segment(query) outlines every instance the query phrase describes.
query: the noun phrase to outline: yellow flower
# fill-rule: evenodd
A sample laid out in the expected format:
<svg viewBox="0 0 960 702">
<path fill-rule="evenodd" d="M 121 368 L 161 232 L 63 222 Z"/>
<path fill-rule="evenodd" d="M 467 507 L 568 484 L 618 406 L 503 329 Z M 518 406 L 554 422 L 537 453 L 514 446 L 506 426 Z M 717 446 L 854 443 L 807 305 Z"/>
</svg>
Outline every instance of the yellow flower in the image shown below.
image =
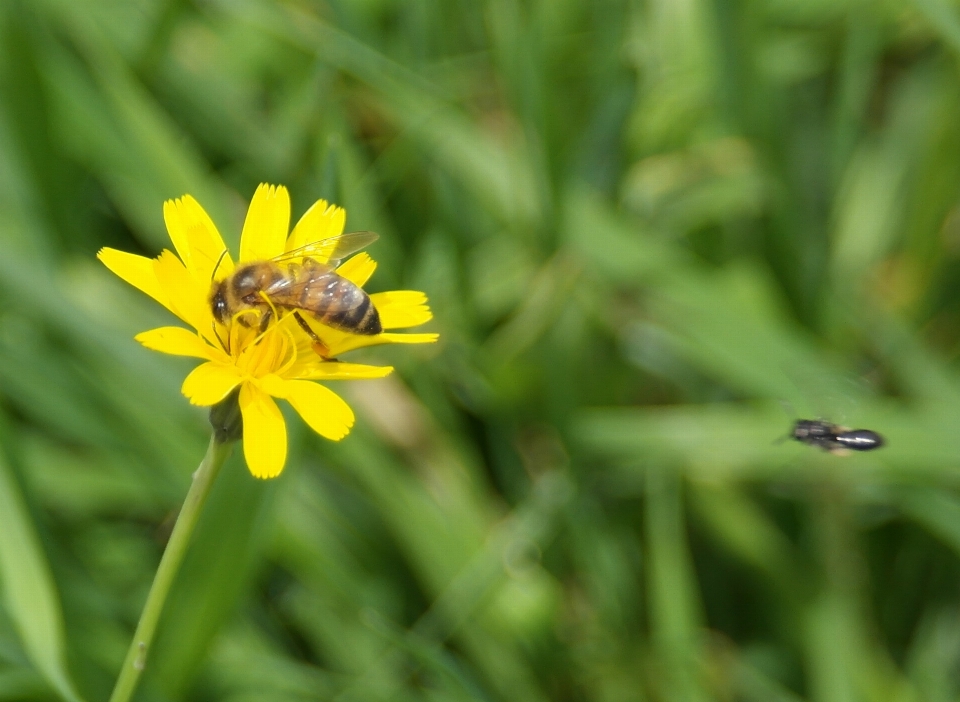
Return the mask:
<svg viewBox="0 0 960 702">
<path fill-rule="evenodd" d="M 193 405 L 214 406 L 239 387 L 239 404 L 243 420 L 243 448 L 248 467 L 256 478 L 273 478 L 283 470 L 287 448 L 285 421 L 273 398 L 285 399 L 314 431 L 334 441 L 345 437 L 354 423 L 353 411 L 336 393 L 315 381 L 375 378 L 389 374 L 393 368 L 346 363 L 321 357 L 313 349 L 311 339 L 288 313 L 263 331 L 234 323 L 224 327 L 214 320 L 210 299 L 212 285 L 230 275 L 236 266 L 213 222 L 197 201 L 188 195 L 163 204 L 164 220 L 177 254 L 165 249 L 155 260 L 104 247 L 97 257 L 115 274 L 162 304 L 195 331 L 177 327 L 164 327 L 143 332 L 135 338 L 149 349 L 206 360 L 186 377 L 181 390 Z M 261 184 L 251 201 L 242 231 L 238 264 L 271 259 L 310 243 L 343 233 L 345 211 L 320 199 L 306 212 L 289 235 L 290 201 L 286 187 Z M 370 295 L 385 330 L 416 326 L 432 319 L 425 294 L 414 291 L 394 291 Z M 330 328 L 310 319 L 310 325 L 328 349 L 330 359 L 362 346 L 389 343 L 433 343 L 437 334 L 400 334 L 387 331 L 374 336 L 355 335 Z M 343 263 L 336 272 L 362 287 L 373 273 L 377 264 L 364 252 Z"/>
</svg>

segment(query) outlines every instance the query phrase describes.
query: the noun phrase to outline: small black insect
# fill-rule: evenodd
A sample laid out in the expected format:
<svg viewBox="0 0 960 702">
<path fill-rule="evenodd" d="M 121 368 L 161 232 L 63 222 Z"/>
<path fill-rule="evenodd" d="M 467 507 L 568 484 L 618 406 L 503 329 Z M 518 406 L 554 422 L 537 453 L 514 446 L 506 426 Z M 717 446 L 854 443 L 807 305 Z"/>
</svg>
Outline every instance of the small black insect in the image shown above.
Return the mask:
<svg viewBox="0 0 960 702">
<path fill-rule="evenodd" d="M 793 439 L 811 446 L 819 447 L 824 450 L 836 454 L 844 454 L 847 450 L 866 451 L 882 447 L 885 443 L 884 438 L 872 430 L 862 429 L 852 429 L 821 420 L 797 420 L 790 435 Z"/>
</svg>

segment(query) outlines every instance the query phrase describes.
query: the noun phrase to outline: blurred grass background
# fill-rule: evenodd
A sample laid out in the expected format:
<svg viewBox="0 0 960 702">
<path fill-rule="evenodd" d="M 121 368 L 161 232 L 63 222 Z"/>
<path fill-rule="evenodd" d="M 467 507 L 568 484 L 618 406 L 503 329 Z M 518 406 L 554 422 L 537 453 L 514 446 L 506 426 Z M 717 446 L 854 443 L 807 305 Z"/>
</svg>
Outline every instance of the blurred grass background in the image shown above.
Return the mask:
<svg viewBox="0 0 960 702">
<path fill-rule="evenodd" d="M 483 0 L 134 0 L 6 0 L 0 14 L 0 700 L 106 699 L 174 518 L 206 441 L 205 416 L 178 394 L 190 361 L 151 354 L 131 340 L 135 332 L 171 322 L 162 309 L 109 275 L 93 257 L 105 245 L 153 256 L 167 244 L 161 201 L 191 192 L 235 246 L 247 201 L 261 180 L 289 186 L 296 217 L 321 196 L 348 208 L 348 228 L 380 231 L 372 289 L 413 288 L 430 294 L 440 345 L 379 350 L 359 357 L 399 367 L 392 379 L 337 385 L 359 412 L 358 427 L 339 445 L 323 441 L 294 420 L 289 467 L 276 482 L 255 482 L 236 456 L 221 476 L 173 594 L 138 700 L 554 700 L 942 701 L 960 699 L 960 162 L 960 5 L 946 0 Z M 775 444 L 797 416 L 826 418 L 882 432 L 890 447 L 842 460 L 793 443 Z"/>
</svg>

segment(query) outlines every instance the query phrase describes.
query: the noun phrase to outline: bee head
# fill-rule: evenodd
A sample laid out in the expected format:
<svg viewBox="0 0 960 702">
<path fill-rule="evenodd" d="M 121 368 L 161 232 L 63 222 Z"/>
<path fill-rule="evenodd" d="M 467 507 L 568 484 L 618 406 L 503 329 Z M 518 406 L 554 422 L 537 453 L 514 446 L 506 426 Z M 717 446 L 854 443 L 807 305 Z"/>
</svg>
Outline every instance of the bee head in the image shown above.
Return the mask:
<svg viewBox="0 0 960 702">
<path fill-rule="evenodd" d="M 222 281 L 215 286 L 211 299 L 212 312 L 215 319 L 223 325 L 227 316 L 226 281 Z"/>
</svg>

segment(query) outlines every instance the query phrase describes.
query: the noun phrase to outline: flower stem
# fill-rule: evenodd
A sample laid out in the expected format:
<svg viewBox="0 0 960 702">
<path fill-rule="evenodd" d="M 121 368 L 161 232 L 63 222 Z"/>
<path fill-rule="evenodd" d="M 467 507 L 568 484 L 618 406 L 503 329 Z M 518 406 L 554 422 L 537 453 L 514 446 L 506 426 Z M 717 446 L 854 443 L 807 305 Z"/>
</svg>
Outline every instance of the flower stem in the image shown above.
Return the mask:
<svg viewBox="0 0 960 702">
<path fill-rule="evenodd" d="M 196 472 L 157 570 L 132 641 L 109 702 L 128 702 L 142 673 L 164 604 L 187 549 L 190 539 L 210 490 L 221 467 L 232 450 L 233 442 L 218 442 L 216 433 L 211 439 L 207 452 Z"/>
</svg>

